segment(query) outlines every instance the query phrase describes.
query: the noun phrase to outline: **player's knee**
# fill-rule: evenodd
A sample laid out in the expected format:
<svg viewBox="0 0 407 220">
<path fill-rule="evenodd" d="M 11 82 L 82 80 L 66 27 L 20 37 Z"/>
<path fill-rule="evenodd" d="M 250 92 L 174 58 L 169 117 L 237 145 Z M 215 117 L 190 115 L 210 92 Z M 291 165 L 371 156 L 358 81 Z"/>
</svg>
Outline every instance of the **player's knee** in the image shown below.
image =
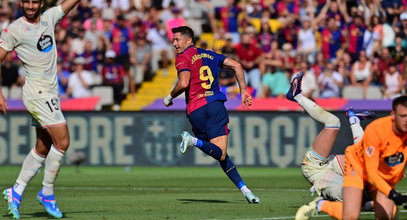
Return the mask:
<svg viewBox="0 0 407 220">
<path fill-rule="evenodd" d="M 332 114 L 330 114 L 325 124 L 326 127 L 335 127 L 340 128 L 341 124 L 339 118 L 336 116 Z"/>
<path fill-rule="evenodd" d="M 66 151 L 69 148 L 70 142 L 69 138 L 65 138 L 63 139 L 62 139 L 58 141 L 57 140 L 56 147 L 60 150 Z"/>
</svg>

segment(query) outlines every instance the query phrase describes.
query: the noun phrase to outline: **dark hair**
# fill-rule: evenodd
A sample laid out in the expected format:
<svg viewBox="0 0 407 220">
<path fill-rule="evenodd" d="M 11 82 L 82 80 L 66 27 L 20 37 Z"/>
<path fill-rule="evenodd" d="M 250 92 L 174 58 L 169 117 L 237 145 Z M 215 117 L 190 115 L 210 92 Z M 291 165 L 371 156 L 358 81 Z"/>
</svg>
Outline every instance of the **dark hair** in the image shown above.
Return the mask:
<svg viewBox="0 0 407 220">
<path fill-rule="evenodd" d="M 194 39 L 194 35 L 193 31 L 190 27 L 186 26 L 180 26 L 178 27 L 172 28 L 172 32 L 173 34 L 177 33 L 181 33 L 181 35 L 183 35 L 192 39 L 192 40 Z"/>
<path fill-rule="evenodd" d="M 394 99 L 392 103 L 392 110 L 395 111 L 397 107 L 397 106 L 401 105 L 405 107 L 407 107 L 407 95 L 404 95 L 400 96 Z"/>
</svg>

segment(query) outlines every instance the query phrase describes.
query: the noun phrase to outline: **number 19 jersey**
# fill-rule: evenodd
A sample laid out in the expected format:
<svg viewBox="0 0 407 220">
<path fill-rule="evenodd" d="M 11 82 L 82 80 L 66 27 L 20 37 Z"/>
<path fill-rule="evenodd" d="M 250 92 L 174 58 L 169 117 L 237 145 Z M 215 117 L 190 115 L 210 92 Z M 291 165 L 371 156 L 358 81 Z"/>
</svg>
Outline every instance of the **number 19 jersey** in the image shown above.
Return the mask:
<svg viewBox="0 0 407 220">
<path fill-rule="evenodd" d="M 184 71 L 190 71 L 190 79 L 188 88 L 185 92 L 186 96 L 187 112 L 188 115 L 197 109 L 205 105 L 214 101 L 226 101 L 227 99 L 225 95 L 220 91 L 218 79 L 219 68 L 223 66 L 223 62 L 227 57 L 212 51 L 199 48 L 191 45 L 183 52 L 176 57 L 175 64 L 178 74 Z"/>
</svg>

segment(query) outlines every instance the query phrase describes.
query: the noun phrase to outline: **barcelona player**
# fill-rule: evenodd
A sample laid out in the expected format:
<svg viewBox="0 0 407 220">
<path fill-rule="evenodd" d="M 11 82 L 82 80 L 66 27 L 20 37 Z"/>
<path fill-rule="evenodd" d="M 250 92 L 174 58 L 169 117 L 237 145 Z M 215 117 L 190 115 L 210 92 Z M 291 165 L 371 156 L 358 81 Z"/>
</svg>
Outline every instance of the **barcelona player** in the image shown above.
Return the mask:
<svg viewBox="0 0 407 220">
<path fill-rule="evenodd" d="M 246 89 L 246 85 L 243 70 L 241 64 L 232 59 L 220 54 L 211 51 L 198 48 L 193 45 L 194 34 L 191 28 L 185 26 L 181 26 L 172 29 L 173 34 L 173 45 L 178 53 L 175 64 L 178 72 L 178 81 L 168 96 L 164 98 L 164 105 L 168 107 L 172 105 L 172 100 L 184 92 L 186 96 L 186 107 L 187 115 L 192 126 L 195 137 L 185 131 L 181 134 L 182 140 L 180 147 L 181 153 L 185 153 L 188 148 L 195 146 L 208 155 L 218 161 L 223 170 L 229 178 L 241 191 L 249 203 L 259 203 L 259 198 L 254 195 L 248 188 L 243 181 L 238 172 L 235 165 L 229 157 L 227 153 L 227 147 L 229 130 L 227 125 L 229 121 L 229 117 L 224 104 L 226 100 L 226 96 L 220 91 L 218 83 L 218 72 L 220 67 L 233 69 L 240 89 L 243 107 L 250 108 L 252 102 L 252 98 Z"/>
</svg>

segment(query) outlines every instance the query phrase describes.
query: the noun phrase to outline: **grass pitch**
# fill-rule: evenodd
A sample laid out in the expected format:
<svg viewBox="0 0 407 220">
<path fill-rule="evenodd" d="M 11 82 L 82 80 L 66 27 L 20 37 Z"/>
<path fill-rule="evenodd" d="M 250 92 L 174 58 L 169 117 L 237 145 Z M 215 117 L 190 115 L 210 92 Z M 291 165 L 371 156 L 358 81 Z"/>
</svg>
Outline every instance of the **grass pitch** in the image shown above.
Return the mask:
<svg viewBox="0 0 407 220">
<path fill-rule="evenodd" d="M 293 219 L 298 207 L 312 200 L 309 190 L 309 185 L 302 176 L 299 168 L 280 169 L 276 168 L 239 168 L 239 172 L 248 186 L 261 200 L 261 204 L 248 204 L 243 196 L 228 179 L 219 167 L 133 167 L 129 168 L 117 167 L 80 167 L 79 172 L 73 167 L 62 167 L 56 185 L 56 196 L 58 204 L 66 219 L 106 220 L 161 219 L 200 219 L 204 220 L 213 219 L 252 219 L 256 220 L 267 219 Z M 43 173 L 39 173 L 29 185 L 24 194 L 20 209 L 21 219 L 50 219 L 47 213 L 35 200 L 36 195 L 40 189 Z M 0 170 L 1 175 L 0 182 L 1 189 L 12 186 L 21 168 L 17 166 L 7 167 L 3 166 Z M 11 219 L 7 213 L 7 205 L 5 201 L 0 201 L 0 219 Z M 363 213 L 360 219 L 373 219 L 373 213 Z M 407 191 L 407 184 L 403 180 L 399 186 L 400 191 Z M 402 208 L 399 219 L 407 219 L 407 214 Z M 323 214 L 314 219 L 331 219 Z"/>
</svg>

